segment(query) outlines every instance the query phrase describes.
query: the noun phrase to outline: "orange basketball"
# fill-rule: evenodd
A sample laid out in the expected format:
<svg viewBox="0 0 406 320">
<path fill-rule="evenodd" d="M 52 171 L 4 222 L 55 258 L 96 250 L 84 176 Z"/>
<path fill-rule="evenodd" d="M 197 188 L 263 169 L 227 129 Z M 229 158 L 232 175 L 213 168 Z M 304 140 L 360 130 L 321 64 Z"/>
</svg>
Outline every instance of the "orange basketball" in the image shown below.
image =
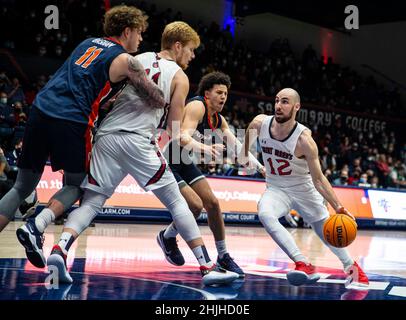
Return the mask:
<svg viewBox="0 0 406 320">
<path fill-rule="evenodd" d="M 357 225 L 355 221 L 347 215 L 343 214 L 334 214 L 327 219 L 324 224 L 323 231 L 323 235 L 325 240 L 331 245 L 338 248 L 346 247 L 352 243 L 356 237 L 357 231 Z"/>
</svg>

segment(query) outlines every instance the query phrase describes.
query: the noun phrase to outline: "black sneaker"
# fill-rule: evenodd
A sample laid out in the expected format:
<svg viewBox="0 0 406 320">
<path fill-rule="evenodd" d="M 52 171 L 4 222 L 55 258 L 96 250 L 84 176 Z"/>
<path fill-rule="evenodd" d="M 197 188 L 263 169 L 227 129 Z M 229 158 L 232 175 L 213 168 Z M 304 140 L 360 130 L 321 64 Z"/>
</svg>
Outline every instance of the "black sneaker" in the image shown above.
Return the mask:
<svg viewBox="0 0 406 320">
<path fill-rule="evenodd" d="M 16 230 L 16 234 L 19 241 L 24 247 L 26 252 L 27 259 L 36 267 L 40 268 L 44 268 L 46 261 L 43 252 L 43 245 L 44 239 L 43 233 L 40 233 L 36 227 L 33 219 L 29 219 L 27 223 Z"/>
<path fill-rule="evenodd" d="M 165 230 L 161 230 L 158 235 L 157 237 L 157 241 L 159 245 L 163 251 L 165 255 L 166 260 L 170 263 L 177 266 L 181 266 L 184 265 L 185 261 L 183 256 L 178 247 L 176 238 L 175 237 L 167 239 L 164 236 L 164 234 Z"/>
<path fill-rule="evenodd" d="M 229 254 L 230 253 L 225 253 L 222 258 L 218 257 L 217 262 L 217 264 L 221 266 L 223 268 L 229 271 L 237 273 L 239 276 L 239 278 L 244 278 L 245 276 L 244 272 L 243 271 L 234 261 Z"/>
</svg>

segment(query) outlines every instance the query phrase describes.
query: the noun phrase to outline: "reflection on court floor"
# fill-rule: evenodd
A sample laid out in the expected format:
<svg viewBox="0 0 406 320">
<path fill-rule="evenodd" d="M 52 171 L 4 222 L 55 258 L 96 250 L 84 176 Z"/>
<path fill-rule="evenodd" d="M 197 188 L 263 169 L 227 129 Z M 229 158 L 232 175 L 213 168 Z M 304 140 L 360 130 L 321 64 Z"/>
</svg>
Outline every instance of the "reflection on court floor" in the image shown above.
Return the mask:
<svg viewBox="0 0 406 320">
<path fill-rule="evenodd" d="M 297 287 L 289 285 L 286 279 L 286 272 L 294 266 L 261 227 L 227 226 L 227 244 L 229 251 L 246 273 L 245 280 L 235 282 L 230 286 L 208 287 L 203 286 L 197 264 L 193 255 L 181 239 L 179 245 L 185 257 L 186 263 L 183 267 L 173 267 L 165 259 L 154 238 L 163 225 L 135 224 L 99 224 L 85 232 L 73 246 L 68 257 L 68 267 L 74 280 L 72 285 L 60 285 L 58 289 L 47 289 L 47 272 L 34 267 L 25 259 L 24 251 L 15 238 L 15 229 L 22 223 L 16 222 L 8 226 L 0 235 L 1 244 L 0 253 L 0 300 L 202 300 L 363 300 L 383 300 L 406 299 L 406 256 L 400 253 L 406 252 L 406 233 L 399 231 L 359 231 L 358 238 L 349 248 L 351 255 L 357 260 L 369 277 L 371 287 L 366 291 L 346 290 L 344 285 L 345 277 L 338 260 L 309 229 L 289 229 L 292 233 L 303 252 L 317 268 L 322 277 L 316 284 Z M 61 226 L 51 226 L 46 234 L 44 255 L 49 256 L 52 245 L 59 237 Z M 207 226 L 201 226 L 202 233 L 212 260 L 217 258 L 213 238 Z"/>
</svg>

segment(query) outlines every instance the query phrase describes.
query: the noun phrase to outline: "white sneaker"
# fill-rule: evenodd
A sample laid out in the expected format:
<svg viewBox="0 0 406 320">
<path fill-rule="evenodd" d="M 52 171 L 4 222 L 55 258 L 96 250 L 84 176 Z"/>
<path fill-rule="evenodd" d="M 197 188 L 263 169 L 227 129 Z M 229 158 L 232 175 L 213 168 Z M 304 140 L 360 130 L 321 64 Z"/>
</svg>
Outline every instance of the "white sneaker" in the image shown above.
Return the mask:
<svg viewBox="0 0 406 320">
<path fill-rule="evenodd" d="M 234 272 L 228 271 L 214 264 L 211 268 L 206 267 L 204 266 L 200 266 L 200 270 L 201 272 L 204 285 L 210 286 L 213 285 L 217 285 L 228 284 L 234 281 L 239 278 L 238 274 Z"/>
<path fill-rule="evenodd" d="M 59 281 L 59 283 L 73 283 L 73 280 L 69 273 L 67 269 L 66 262 L 66 256 L 63 252 L 59 245 L 55 245 L 52 250 L 50 255 L 47 261 L 48 270 L 54 272 L 56 267 L 57 272 L 55 281 Z"/>
</svg>

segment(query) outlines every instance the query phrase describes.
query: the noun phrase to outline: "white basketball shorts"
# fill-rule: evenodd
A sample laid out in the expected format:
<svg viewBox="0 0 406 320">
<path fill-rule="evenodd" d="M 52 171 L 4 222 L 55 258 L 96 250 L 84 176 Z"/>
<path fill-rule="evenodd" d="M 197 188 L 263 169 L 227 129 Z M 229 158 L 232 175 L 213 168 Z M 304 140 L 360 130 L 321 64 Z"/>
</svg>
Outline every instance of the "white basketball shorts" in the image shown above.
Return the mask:
<svg viewBox="0 0 406 320">
<path fill-rule="evenodd" d="M 273 187 L 268 185 L 266 190 L 262 196 L 258 203 L 258 209 L 259 213 L 266 213 L 278 218 L 285 216 L 292 209 L 296 210 L 303 218 L 308 223 L 312 223 L 328 217 L 329 213 L 324 203 L 324 199 L 311 182 L 306 182 L 299 186 L 295 186 L 294 188 L 283 188 Z"/>
<path fill-rule="evenodd" d="M 90 165 L 90 172 L 80 187 L 86 189 L 90 189 L 94 191 L 105 195 L 111 197 L 117 187 L 127 174 L 131 175 L 144 190 L 148 191 L 160 188 L 176 181 L 165 160 L 156 144 L 147 138 L 134 133 L 118 132 L 97 137 L 95 145 L 93 146 Z"/>
</svg>

